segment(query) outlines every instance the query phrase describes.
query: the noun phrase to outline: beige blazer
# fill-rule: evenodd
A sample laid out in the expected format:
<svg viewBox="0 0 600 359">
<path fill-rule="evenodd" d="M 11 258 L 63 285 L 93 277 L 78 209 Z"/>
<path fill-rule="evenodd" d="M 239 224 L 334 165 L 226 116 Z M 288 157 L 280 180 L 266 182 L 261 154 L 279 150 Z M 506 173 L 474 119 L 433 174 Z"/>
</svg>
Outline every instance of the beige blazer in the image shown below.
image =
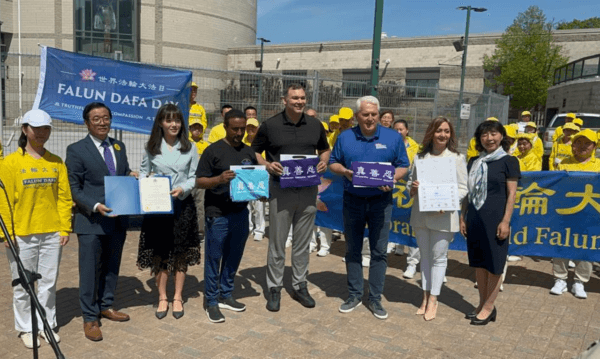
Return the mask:
<svg viewBox="0 0 600 359">
<path fill-rule="evenodd" d="M 420 212 L 418 195 L 415 195 L 411 213 L 410 226 L 417 228 L 425 228 L 445 232 L 459 232 L 459 216 L 458 211 L 446 212 L 441 214 L 437 212 Z M 425 155 L 423 159 L 439 157 L 456 157 L 456 166 L 459 197 L 461 201 L 466 196 L 468 191 L 467 186 L 467 181 L 468 177 L 465 156 L 461 154 L 454 153 L 446 149 L 440 155 L 436 156 L 429 153 Z M 416 168 L 416 160 L 419 159 L 417 154 L 410 170 L 407 186 L 410 189 L 412 182 L 418 180 Z"/>
</svg>

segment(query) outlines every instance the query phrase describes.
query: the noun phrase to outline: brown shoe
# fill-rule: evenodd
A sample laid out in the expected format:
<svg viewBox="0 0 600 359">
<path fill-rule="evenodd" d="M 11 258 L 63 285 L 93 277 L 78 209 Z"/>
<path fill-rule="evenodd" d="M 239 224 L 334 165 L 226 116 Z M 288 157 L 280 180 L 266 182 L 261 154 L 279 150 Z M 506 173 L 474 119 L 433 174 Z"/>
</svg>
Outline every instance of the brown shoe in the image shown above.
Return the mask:
<svg viewBox="0 0 600 359">
<path fill-rule="evenodd" d="M 113 308 L 102 311 L 101 312 L 101 317 L 106 318 L 113 321 L 122 322 L 130 320 L 130 316 L 126 314 L 121 312 L 115 311 Z"/>
<path fill-rule="evenodd" d="M 84 329 L 85 337 L 90 340 L 93 341 L 100 341 L 103 339 L 101 330 L 100 329 L 98 323 L 98 321 L 93 321 L 89 322 L 84 322 Z"/>
</svg>

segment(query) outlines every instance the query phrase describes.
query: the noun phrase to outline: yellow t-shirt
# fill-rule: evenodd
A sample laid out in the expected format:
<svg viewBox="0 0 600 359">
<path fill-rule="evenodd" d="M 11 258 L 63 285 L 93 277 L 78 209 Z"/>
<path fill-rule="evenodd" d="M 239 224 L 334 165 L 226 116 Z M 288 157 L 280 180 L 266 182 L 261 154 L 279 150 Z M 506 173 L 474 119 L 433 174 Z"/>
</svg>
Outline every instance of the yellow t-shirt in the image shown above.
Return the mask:
<svg viewBox="0 0 600 359">
<path fill-rule="evenodd" d="M 407 155 L 410 163 L 412 165 L 415 156 L 418 152 L 420 147 L 418 143 L 415 141 L 409 136 L 407 136 L 408 144 L 406 148 Z"/>
<path fill-rule="evenodd" d="M 559 163 L 565 159 L 572 156 L 572 147 L 571 143 L 565 145 L 562 141 L 562 136 L 558 141 L 554 142 L 552 148 L 551 153 L 549 159 L 549 170 L 556 170 Z"/>
<path fill-rule="evenodd" d="M 222 123 L 212 128 L 209 134 L 208 142 L 212 144 L 226 137 L 226 131 L 224 128 L 224 124 Z"/>
<path fill-rule="evenodd" d="M 71 217 L 72 199 L 66 166 L 61 158 L 47 151 L 40 159 L 35 159 L 26 152 L 23 156 L 23 151 L 20 147 L 17 151 L 6 157 L 2 164 L 0 177 L 6 188 L 15 223 L 14 233 L 18 236 L 24 236 L 39 233 L 48 233 L 59 232 L 61 236 L 67 236 L 71 231 Z M 1 195 L 0 200 L 0 214 L 4 220 L 10 234 L 12 235 L 12 228 L 10 212 L 5 196 Z M 4 237 L 3 233 L 0 233 L 0 237 Z"/>
<path fill-rule="evenodd" d="M 588 162 L 582 163 L 579 162 L 572 156 L 565 159 L 557 165 L 557 170 L 562 171 L 562 170 L 569 171 L 597 172 L 600 172 L 600 160 L 592 156 Z"/>
<path fill-rule="evenodd" d="M 520 168 L 521 172 L 534 171 L 542 171 L 542 164 L 541 160 L 537 155 L 533 153 L 533 150 L 531 150 L 524 156 L 516 156 L 519 160 Z"/>
<path fill-rule="evenodd" d="M 192 117 L 199 118 L 205 130 L 207 126 L 206 110 L 205 112 L 205 110 L 200 104 L 196 103 L 190 106 L 189 117 L 192 118 Z M 189 118 L 188 120 L 188 126 L 189 124 Z"/>
</svg>

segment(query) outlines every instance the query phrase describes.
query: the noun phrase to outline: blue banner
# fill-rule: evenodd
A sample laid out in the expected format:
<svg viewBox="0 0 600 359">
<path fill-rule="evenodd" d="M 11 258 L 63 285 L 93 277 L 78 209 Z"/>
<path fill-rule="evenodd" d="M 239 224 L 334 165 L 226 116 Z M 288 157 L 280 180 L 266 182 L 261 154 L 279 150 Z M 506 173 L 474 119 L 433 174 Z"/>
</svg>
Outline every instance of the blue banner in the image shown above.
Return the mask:
<svg viewBox="0 0 600 359">
<path fill-rule="evenodd" d="M 513 215 L 511 221 L 511 231 L 509 253 L 516 255 L 567 258 L 577 260 L 600 261 L 600 175 L 587 172 L 526 172 L 519 181 Z M 319 189 L 318 209 L 316 225 L 343 231 L 342 205 L 343 185 L 342 178 L 328 172 L 322 179 L 322 183 Z M 389 241 L 416 247 L 414 232 L 409 224 L 412 204 L 404 181 L 396 184 L 393 194 L 394 204 Z M 465 238 L 458 232 L 450 246 L 452 250 L 466 250 Z"/>
<path fill-rule="evenodd" d="M 83 124 L 82 111 L 89 102 L 103 102 L 110 108 L 113 116 L 111 128 L 149 134 L 158 109 L 165 103 L 176 103 L 184 113 L 184 118 L 188 118 L 190 90 L 192 75 L 190 71 L 177 70 L 114 60 L 69 52 L 49 47 L 41 47 L 40 78 L 33 108 L 39 108 L 50 114 L 52 118 Z"/>
</svg>

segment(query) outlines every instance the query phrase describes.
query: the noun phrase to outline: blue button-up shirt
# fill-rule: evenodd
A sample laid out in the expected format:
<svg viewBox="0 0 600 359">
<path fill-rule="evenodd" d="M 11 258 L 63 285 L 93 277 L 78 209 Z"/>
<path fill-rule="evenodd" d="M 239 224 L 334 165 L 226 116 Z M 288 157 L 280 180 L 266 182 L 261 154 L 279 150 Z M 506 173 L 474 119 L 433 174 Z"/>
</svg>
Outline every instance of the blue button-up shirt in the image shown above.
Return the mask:
<svg viewBox="0 0 600 359">
<path fill-rule="evenodd" d="M 378 125 L 374 136 L 368 139 L 363 135 L 359 125 L 341 133 L 337 139 L 330 158 L 330 164 L 339 163 L 348 169 L 352 168 L 352 162 L 387 162 L 392 164 L 396 168 L 408 168 L 410 164 L 408 158 L 402 136 L 395 131 Z M 355 188 L 348 179 L 344 177 L 344 189 L 350 193 L 360 196 L 368 197 L 382 194 L 381 190 L 377 188 Z"/>
</svg>

